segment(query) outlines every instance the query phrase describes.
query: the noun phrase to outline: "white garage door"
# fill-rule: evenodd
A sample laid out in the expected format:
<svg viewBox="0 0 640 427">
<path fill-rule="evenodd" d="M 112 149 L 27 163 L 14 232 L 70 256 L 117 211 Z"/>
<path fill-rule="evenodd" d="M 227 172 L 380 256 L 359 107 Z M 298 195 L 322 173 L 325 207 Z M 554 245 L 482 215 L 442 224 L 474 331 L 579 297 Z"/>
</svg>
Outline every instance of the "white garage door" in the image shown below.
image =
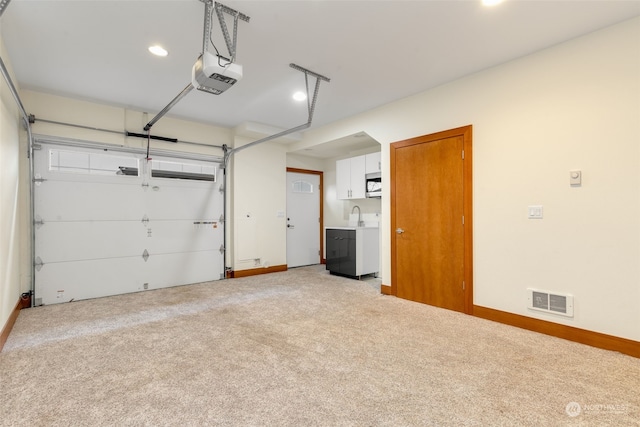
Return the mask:
<svg viewBox="0 0 640 427">
<path fill-rule="evenodd" d="M 149 161 L 141 154 L 43 143 L 39 141 L 40 149 L 34 151 L 35 283 L 35 305 L 58 303 L 221 279 L 224 273 L 223 236 L 223 194 L 220 190 L 222 173 L 218 163 L 155 156 Z"/>
</svg>

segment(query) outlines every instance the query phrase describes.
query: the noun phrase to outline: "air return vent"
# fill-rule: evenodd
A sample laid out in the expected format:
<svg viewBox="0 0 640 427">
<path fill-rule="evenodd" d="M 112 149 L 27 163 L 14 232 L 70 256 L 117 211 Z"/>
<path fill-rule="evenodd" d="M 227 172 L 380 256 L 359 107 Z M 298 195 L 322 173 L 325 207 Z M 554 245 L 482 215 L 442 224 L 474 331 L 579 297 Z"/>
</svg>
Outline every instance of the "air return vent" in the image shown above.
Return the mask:
<svg viewBox="0 0 640 427">
<path fill-rule="evenodd" d="M 571 317 L 573 317 L 573 295 L 554 293 L 547 291 L 529 288 L 527 289 L 528 308 L 534 310 Z"/>
</svg>

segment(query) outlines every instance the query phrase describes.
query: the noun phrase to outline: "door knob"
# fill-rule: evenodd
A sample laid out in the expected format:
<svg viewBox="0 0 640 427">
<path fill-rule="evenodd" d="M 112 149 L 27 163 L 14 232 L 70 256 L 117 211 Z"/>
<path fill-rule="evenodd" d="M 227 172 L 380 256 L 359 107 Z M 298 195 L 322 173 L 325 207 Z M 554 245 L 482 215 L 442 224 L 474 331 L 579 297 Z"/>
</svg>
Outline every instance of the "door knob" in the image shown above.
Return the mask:
<svg viewBox="0 0 640 427">
<path fill-rule="evenodd" d="M 404 231 L 402 228 L 397 228 L 396 231 L 397 234 L 401 234 L 405 232 Z"/>
</svg>

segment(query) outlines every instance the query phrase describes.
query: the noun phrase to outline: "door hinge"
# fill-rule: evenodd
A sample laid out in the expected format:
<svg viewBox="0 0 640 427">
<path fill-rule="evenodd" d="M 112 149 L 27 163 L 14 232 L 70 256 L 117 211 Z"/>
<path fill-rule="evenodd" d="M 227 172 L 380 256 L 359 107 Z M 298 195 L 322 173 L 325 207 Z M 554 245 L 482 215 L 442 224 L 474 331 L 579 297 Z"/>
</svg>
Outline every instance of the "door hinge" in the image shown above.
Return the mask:
<svg viewBox="0 0 640 427">
<path fill-rule="evenodd" d="M 466 159 L 465 158 L 465 152 L 466 151 L 462 150 L 462 160 Z"/>
<path fill-rule="evenodd" d="M 462 284 L 462 289 L 464 292 L 465 288 L 465 281 L 463 281 Z"/>
<path fill-rule="evenodd" d="M 462 225 L 466 224 L 465 223 L 465 218 L 463 214 L 462 219 Z"/>
</svg>

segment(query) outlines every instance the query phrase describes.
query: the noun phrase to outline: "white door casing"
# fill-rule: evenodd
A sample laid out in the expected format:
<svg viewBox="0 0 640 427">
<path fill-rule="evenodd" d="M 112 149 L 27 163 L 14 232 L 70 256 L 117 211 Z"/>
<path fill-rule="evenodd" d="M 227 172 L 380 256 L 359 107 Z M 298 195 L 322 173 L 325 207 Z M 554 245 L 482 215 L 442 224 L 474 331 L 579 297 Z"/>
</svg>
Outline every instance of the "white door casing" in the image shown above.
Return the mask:
<svg viewBox="0 0 640 427">
<path fill-rule="evenodd" d="M 294 172 L 287 172 L 287 264 L 289 268 L 320 263 L 320 196 L 319 192 L 320 182 L 320 175 Z"/>
</svg>

